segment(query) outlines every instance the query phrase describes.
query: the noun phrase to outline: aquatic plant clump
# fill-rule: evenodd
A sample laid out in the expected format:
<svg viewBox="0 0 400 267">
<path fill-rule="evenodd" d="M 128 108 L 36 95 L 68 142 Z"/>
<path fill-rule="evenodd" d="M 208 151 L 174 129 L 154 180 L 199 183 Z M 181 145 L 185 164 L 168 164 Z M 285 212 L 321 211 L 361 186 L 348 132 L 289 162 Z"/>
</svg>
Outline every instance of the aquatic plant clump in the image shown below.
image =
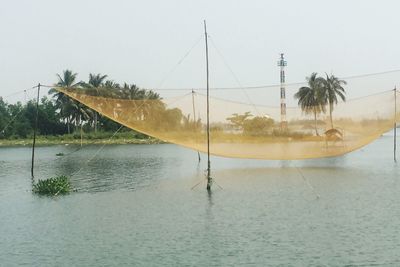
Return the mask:
<svg viewBox="0 0 400 267">
<path fill-rule="evenodd" d="M 55 177 L 49 179 L 41 180 L 40 180 L 35 184 L 33 186 L 33 192 L 40 195 L 47 195 L 54 196 L 64 194 L 68 194 L 71 190 L 71 185 L 67 177 L 63 175 Z"/>
</svg>

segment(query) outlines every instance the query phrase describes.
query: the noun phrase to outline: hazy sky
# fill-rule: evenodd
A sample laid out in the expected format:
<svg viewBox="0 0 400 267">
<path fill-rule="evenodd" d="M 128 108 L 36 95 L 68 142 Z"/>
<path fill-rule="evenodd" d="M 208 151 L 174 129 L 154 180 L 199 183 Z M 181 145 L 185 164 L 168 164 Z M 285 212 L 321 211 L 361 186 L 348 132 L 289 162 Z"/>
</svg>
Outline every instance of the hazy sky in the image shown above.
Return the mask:
<svg viewBox="0 0 400 267">
<path fill-rule="evenodd" d="M 60 73 L 65 69 L 71 69 L 79 74 L 79 80 L 86 80 L 89 72 L 107 74 L 112 79 L 119 82 L 126 81 L 145 88 L 161 87 L 166 88 L 187 87 L 192 88 L 205 87 L 204 57 L 203 24 L 203 19 L 207 20 L 208 31 L 211 38 L 210 51 L 211 86 L 216 87 L 239 86 L 237 82 L 216 51 L 216 46 L 243 86 L 252 86 L 279 83 L 279 70 L 276 65 L 280 53 L 284 52 L 288 61 L 287 82 L 301 81 L 312 72 L 332 72 L 338 76 L 345 76 L 396 69 L 400 69 L 400 21 L 399 16 L 400 2 L 395 0 L 367 1 L 356 0 L 314 1 L 309 0 L 261 1 L 237 1 L 229 0 L 197 1 L 162 0 L 132 1 L 35 0 L 0 0 L 0 97 L 33 86 L 39 82 L 49 84 L 56 82 L 56 73 Z M 178 62 L 194 44 L 197 44 L 183 62 L 177 66 Z M 390 90 L 387 84 L 375 90 Z"/>
</svg>

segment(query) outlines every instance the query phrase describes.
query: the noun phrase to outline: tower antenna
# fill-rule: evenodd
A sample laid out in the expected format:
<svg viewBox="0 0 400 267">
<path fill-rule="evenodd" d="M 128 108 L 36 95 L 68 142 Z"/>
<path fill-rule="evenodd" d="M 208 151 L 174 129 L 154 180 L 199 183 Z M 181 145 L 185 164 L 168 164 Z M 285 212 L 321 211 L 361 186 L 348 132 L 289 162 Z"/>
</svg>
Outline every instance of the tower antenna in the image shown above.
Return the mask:
<svg viewBox="0 0 400 267">
<path fill-rule="evenodd" d="M 283 132 L 287 130 L 286 110 L 286 101 L 285 82 L 285 66 L 287 66 L 287 61 L 285 61 L 284 57 L 284 53 L 280 53 L 280 59 L 277 64 L 280 68 L 280 97 L 281 117 L 281 131 Z"/>
</svg>

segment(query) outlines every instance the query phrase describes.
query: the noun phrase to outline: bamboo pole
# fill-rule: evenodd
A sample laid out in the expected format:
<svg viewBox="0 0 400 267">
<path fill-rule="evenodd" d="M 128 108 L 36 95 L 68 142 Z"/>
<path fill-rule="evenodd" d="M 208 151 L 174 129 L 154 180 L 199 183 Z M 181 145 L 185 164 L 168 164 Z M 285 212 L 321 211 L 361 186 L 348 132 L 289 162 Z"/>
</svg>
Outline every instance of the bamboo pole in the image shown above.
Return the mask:
<svg viewBox="0 0 400 267">
<path fill-rule="evenodd" d="M 205 39 L 206 59 L 206 69 L 207 89 L 207 191 L 211 191 L 212 180 L 211 175 L 210 153 L 210 133 L 209 112 L 209 69 L 208 48 L 208 38 L 206 25 L 206 21 L 204 19 L 204 27 Z"/>
<path fill-rule="evenodd" d="M 31 169 L 31 173 L 32 181 L 34 178 L 34 165 L 35 151 L 36 137 L 38 125 L 38 118 L 39 104 L 40 90 L 41 84 L 39 83 L 37 87 L 37 94 L 36 109 L 36 113 L 34 129 L 33 137 L 32 150 Z"/>
<path fill-rule="evenodd" d="M 194 95 L 195 93 L 193 89 L 192 92 L 192 105 L 193 113 L 194 127 L 194 131 L 196 131 L 195 127 L 197 122 L 196 119 L 195 106 Z M 198 162 L 202 161 L 201 160 L 200 154 L 198 150 L 197 152 L 198 156 Z"/>
</svg>

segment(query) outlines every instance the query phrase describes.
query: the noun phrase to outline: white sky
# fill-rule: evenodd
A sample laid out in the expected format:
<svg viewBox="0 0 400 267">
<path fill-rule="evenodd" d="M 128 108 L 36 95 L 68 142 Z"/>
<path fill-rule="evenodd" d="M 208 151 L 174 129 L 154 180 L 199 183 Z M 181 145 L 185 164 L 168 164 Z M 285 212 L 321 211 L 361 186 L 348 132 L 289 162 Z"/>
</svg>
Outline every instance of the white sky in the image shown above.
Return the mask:
<svg viewBox="0 0 400 267">
<path fill-rule="evenodd" d="M 396 69 L 400 69 L 400 21 L 399 16 L 400 2 L 393 0 L 337 0 L 333 1 L 317 0 L 254 1 L 212 0 L 193 1 L 165 0 L 130 1 L 80 0 L 0 0 L 0 96 L 6 96 L 14 92 L 34 86 L 39 82 L 43 84 L 52 84 L 57 81 L 56 74 L 67 68 L 79 73 L 78 80 L 86 80 L 89 72 L 107 74 L 112 79 L 119 82 L 127 81 L 144 88 L 162 87 L 167 88 L 186 87 L 190 88 L 205 87 L 204 54 L 204 40 L 200 41 L 185 60 L 171 74 L 170 71 L 203 34 L 203 19 L 207 20 L 208 31 L 212 41 L 222 54 L 242 85 L 251 86 L 279 83 L 279 69 L 276 65 L 280 53 L 284 52 L 288 61 L 287 83 L 301 81 L 312 72 L 331 72 L 340 77 Z M 223 63 L 212 44 L 210 44 L 211 87 L 237 87 L 238 83 Z M 399 72 L 380 85 L 362 90 L 347 91 L 350 97 L 392 89 L 395 84 L 400 85 Z M 276 89 L 273 103 L 279 104 L 279 93 Z M 218 96 L 228 96 L 235 92 L 223 91 Z"/>
</svg>

